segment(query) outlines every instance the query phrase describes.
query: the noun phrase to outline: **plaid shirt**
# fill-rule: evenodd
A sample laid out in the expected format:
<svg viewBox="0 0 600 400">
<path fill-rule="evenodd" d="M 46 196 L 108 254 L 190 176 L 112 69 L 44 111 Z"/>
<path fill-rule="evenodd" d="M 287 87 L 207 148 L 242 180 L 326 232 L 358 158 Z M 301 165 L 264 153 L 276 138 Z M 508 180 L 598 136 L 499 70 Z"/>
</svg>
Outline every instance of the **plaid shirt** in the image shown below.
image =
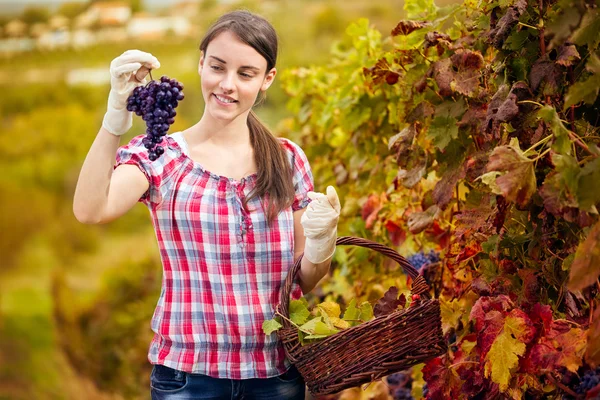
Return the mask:
<svg viewBox="0 0 600 400">
<path fill-rule="evenodd" d="M 313 177 L 307 158 L 299 146 L 287 139 L 279 138 L 293 168 L 293 182 L 296 194 L 293 205 L 279 214 L 269 229 L 259 198 L 251 200 L 246 211 L 242 206 L 242 201 L 256 185 L 256 174 L 237 180 L 217 175 L 204 169 L 187 155 L 187 145 L 180 131 L 164 138 L 165 153 L 154 162 L 150 162 L 142 142 L 143 134 L 118 149 L 115 167 L 122 164 L 136 164 L 149 180 L 149 190 L 139 199 L 149 208 L 156 234 L 163 266 L 162 290 L 150 325 L 155 334 L 149 348 L 148 359 L 153 364 L 161 364 L 178 370 L 229 379 L 267 378 L 281 374 L 291 366 L 275 333 L 267 336 L 262 331 L 263 320 L 272 318 L 286 276 L 294 261 L 294 225 L 293 212 L 309 205 L 307 192 L 313 190 Z M 295 299 L 303 295 L 297 282 L 292 292 Z"/>
</svg>

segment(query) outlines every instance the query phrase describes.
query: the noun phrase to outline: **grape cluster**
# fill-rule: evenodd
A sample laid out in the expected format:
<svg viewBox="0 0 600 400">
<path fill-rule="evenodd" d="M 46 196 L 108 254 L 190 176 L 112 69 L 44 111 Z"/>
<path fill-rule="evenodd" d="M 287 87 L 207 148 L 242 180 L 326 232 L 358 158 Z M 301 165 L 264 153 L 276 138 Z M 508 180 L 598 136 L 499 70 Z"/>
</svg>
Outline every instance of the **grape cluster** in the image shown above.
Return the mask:
<svg viewBox="0 0 600 400">
<path fill-rule="evenodd" d="M 440 257 L 438 252 L 431 250 L 429 253 L 419 252 L 412 255 L 406 259 L 418 270 L 420 270 L 425 266 L 430 264 L 435 263 L 440 261 Z"/>
<path fill-rule="evenodd" d="M 392 374 L 387 377 L 387 384 L 389 388 L 389 393 L 394 400 L 412 400 L 413 398 L 411 394 L 412 380 L 410 372 L 406 371 Z"/>
<path fill-rule="evenodd" d="M 585 394 L 592 389 L 599 385 L 600 385 L 600 366 L 594 370 L 590 370 L 585 373 L 575 391 L 579 394 Z"/>
<path fill-rule="evenodd" d="M 399 387 L 394 390 L 392 395 L 393 399 L 394 400 L 414 400 L 414 399 L 411 393 L 411 389 L 402 387 Z"/>
<path fill-rule="evenodd" d="M 146 124 L 146 136 L 142 141 L 145 148 L 148 149 L 149 160 L 154 161 L 160 157 L 164 152 L 164 148 L 159 145 L 164 137 L 167 133 L 170 125 L 174 123 L 174 118 L 177 114 L 175 110 L 179 101 L 184 100 L 183 85 L 175 80 L 163 75 L 159 81 L 152 80 L 144 86 L 136 87 L 133 92 L 127 100 L 127 110 L 133 112 L 137 115 L 142 117 Z"/>
</svg>

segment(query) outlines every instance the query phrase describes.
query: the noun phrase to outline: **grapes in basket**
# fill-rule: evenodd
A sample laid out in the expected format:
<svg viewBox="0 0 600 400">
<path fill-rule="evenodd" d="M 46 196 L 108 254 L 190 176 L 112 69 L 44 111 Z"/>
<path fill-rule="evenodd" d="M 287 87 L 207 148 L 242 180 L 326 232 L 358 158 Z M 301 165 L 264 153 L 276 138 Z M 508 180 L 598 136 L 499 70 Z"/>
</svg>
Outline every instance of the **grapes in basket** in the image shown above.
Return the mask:
<svg viewBox="0 0 600 400">
<path fill-rule="evenodd" d="M 353 299 L 349 302 L 343 316 L 341 307 L 338 303 L 331 301 L 326 301 L 316 305 L 313 309 L 309 310 L 307 299 L 292 300 L 289 305 L 289 318 L 276 311 L 276 318 L 264 321 L 262 330 L 268 336 L 282 327 L 281 318 L 285 319 L 298 330 L 300 340 L 303 345 L 332 335 L 349 328 L 371 320 L 375 317 L 386 315 L 403 308 L 407 305 L 406 294 L 399 294 L 398 289 L 393 285 L 373 307 L 367 300 L 357 305 L 357 300 Z M 409 307 L 416 306 L 420 301 L 419 295 L 413 295 Z"/>
<path fill-rule="evenodd" d="M 127 110 L 133 112 L 137 115 L 142 117 L 146 124 L 146 136 L 143 140 L 144 145 L 148 151 L 149 160 L 154 161 L 164 153 L 164 149 L 160 144 L 167 133 L 169 128 L 174 122 L 174 118 L 177 114 L 175 108 L 178 106 L 178 102 L 184 99 L 183 85 L 176 80 L 163 75 L 159 81 L 151 80 L 144 86 L 140 86 L 135 88 L 127 101 Z"/>
</svg>

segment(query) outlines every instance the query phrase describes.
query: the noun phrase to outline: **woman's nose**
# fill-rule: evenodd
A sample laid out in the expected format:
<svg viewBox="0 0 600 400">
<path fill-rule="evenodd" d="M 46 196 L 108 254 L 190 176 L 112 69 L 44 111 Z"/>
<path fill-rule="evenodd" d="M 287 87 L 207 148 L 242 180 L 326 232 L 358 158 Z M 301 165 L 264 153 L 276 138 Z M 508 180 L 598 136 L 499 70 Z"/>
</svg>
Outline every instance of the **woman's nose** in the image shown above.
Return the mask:
<svg viewBox="0 0 600 400">
<path fill-rule="evenodd" d="M 234 87 L 234 79 L 230 74 L 226 74 L 223 78 L 220 83 L 220 88 L 224 91 L 229 92 L 233 91 Z"/>
</svg>

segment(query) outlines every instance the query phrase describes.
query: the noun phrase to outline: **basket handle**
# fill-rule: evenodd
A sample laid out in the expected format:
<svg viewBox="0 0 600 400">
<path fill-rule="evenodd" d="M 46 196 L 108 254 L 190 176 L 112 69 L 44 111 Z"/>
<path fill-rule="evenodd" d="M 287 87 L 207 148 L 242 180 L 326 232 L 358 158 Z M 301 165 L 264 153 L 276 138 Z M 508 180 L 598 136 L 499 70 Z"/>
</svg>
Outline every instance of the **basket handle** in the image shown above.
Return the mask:
<svg viewBox="0 0 600 400">
<path fill-rule="evenodd" d="M 336 245 L 353 245 L 368 248 L 376 251 L 396 261 L 413 280 L 411 290 L 413 294 L 417 294 L 430 299 L 429 287 L 425 280 L 413 266 L 402 256 L 398 252 L 391 248 L 373 241 L 357 237 L 347 236 L 342 236 L 337 238 Z M 289 318 L 289 298 L 292 286 L 297 273 L 300 269 L 302 257 L 301 255 L 295 262 L 288 274 L 281 292 L 280 302 L 279 306 L 283 315 Z"/>
</svg>

